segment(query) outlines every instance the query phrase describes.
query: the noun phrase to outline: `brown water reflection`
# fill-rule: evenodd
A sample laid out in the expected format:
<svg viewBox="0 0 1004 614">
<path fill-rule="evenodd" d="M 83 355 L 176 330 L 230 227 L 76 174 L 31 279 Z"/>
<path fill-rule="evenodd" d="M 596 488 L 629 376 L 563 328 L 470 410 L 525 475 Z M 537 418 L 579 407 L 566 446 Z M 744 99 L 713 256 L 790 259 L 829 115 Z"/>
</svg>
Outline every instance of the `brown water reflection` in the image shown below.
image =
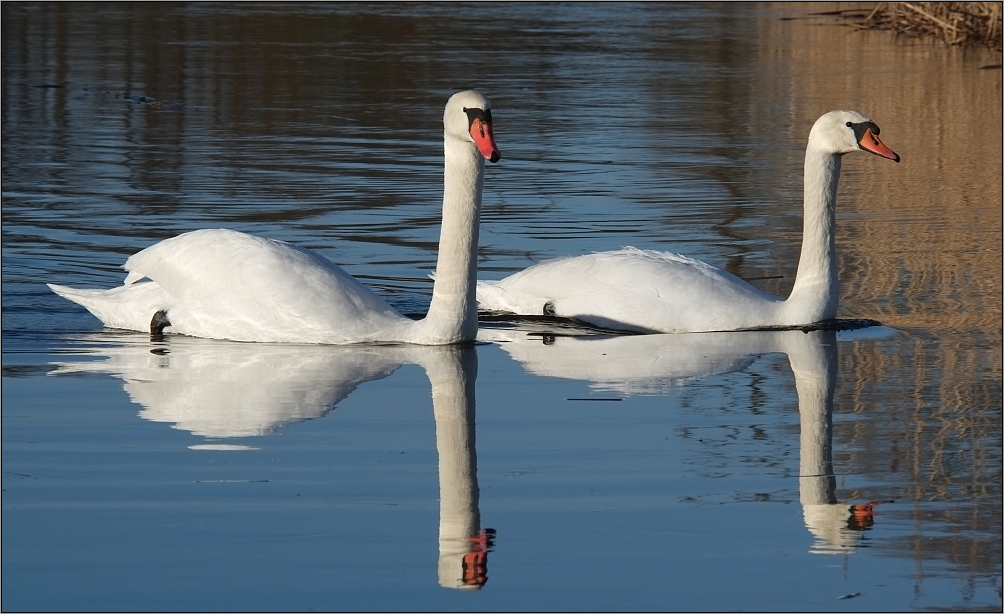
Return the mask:
<svg viewBox="0 0 1004 614">
<path fill-rule="evenodd" d="M 853 32 L 818 18 L 809 25 L 775 19 L 782 6 L 765 12 L 759 24 L 761 39 L 774 42 L 758 55 L 764 76 L 749 102 L 759 108 L 789 107 L 797 124 L 809 124 L 820 109 L 837 104 L 868 110 L 904 161 L 894 172 L 863 164 L 846 164 L 837 224 L 841 263 L 841 315 L 873 318 L 905 331 L 890 347 L 856 346 L 857 352 L 842 356 L 841 373 L 852 373 L 839 392 L 841 406 L 867 419 L 837 424 L 837 439 L 849 442 L 840 459 L 849 472 L 868 475 L 884 488 L 854 494 L 865 498 L 891 490 L 895 499 L 915 504 L 906 515 L 921 526 L 934 522 L 941 526 L 936 537 L 927 529 L 888 544 L 898 555 L 914 557 L 923 576 L 923 560 L 934 555 L 950 560 L 960 569 L 978 573 L 993 570 L 1001 547 L 1001 495 L 1002 107 L 1001 70 L 979 70 L 995 54 L 892 39 L 887 33 Z M 973 538 L 972 531 L 999 537 L 993 541 Z"/>
</svg>

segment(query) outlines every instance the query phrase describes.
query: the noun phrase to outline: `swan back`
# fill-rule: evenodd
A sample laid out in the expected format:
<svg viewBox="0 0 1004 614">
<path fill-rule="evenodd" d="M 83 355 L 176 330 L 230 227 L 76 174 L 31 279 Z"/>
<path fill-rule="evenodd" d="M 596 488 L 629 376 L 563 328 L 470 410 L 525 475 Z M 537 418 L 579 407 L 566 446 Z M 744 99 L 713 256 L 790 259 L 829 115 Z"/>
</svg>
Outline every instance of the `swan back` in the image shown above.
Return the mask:
<svg viewBox="0 0 1004 614">
<path fill-rule="evenodd" d="M 318 254 L 283 242 L 223 229 L 206 229 L 183 234 L 148 247 L 127 260 L 125 268 L 131 272 L 126 285 L 141 286 L 137 280 L 145 276 L 155 281 L 172 298 L 169 314 L 173 332 L 196 336 L 252 341 L 335 343 L 352 343 L 370 340 L 378 332 L 410 323 L 380 297 L 340 268 Z"/>
<path fill-rule="evenodd" d="M 600 327 L 641 332 L 685 332 L 747 328 L 775 324 L 782 302 L 744 282 L 727 272 L 700 261 L 677 254 L 628 247 L 618 250 L 546 261 L 497 282 L 479 283 L 478 298 L 483 309 L 537 315 L 544 314 L 577 319 Z"/>
</svg>

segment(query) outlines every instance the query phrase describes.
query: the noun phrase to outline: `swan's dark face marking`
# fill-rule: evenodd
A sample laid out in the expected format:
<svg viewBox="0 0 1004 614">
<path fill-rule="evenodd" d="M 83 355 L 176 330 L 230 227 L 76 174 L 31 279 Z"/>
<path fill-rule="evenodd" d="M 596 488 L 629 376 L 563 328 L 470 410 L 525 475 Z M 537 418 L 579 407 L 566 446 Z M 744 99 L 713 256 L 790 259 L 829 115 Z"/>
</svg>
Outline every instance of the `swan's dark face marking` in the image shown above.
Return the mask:
<svg viewBox="0 0 1004 614">
<path fill-rule="evenodd" d="M 468 117 L 469 124 L 469 128 L 473 128 L 474 122 L 476 119 L 480 119 L 484 124 L 491 124 L 492 120 L 491 109 L 484 110 L 479 108 L 470 108 L 464 107 L 463 110 Z"/>
<path fill-rule="evenodd" d="M 886 146 L 878 137 L 880 130 L 876 124 L 870 121 L 856 123 L 848 121 L 846 126 L 852 129 L 859 147 L 864 150 L 886 158 L 891 159 L 898 163 L 900 159 L 899 155 L 894 152 Z"/>
<path fill-rule="evenodd" d="M 470 134 L 482 155 L 493 163 L 499 162 L 501 156 L 495 143 L 492 128 L 491 109 L 470 108 L 464 107 L 463 110 L 468 117 Z"/>
</svg>

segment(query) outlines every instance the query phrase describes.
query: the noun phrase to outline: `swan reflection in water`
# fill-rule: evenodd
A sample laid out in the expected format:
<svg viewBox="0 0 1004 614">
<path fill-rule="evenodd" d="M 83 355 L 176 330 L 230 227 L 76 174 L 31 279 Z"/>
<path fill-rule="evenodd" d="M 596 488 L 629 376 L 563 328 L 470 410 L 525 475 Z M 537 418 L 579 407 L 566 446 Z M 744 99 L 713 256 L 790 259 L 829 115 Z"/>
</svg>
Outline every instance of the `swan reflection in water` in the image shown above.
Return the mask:
<svg viewBox="0 0 1004 614">
<path fill-rule="evenodd" d="M 480 528 L 479 494 L 475 445 L 475 382 L 477 374 L 477 352 L 473 346 L 338 346 L 235 343 L 176 336 L 153 342 L 149 335 L 125 334 L 112 336 L 105 334 L 83 339 L 92 346 L 81 352 L 104 360 L 56 363 L 55 375 L 73 372 L 98 372 L 120 377 L 131 400 L 142 407 L 139 416 L 150 421 L 173 423 L 174 427 L 213 440 L 269 435 L 284 425 L 322 417 L 363 383 L 387 377 L 405 363 L 423 366 L 431 385 L 439 463 L 440 498 L 439 581 L 443 587 L 477 590 L 487 582 L 487 555 L 493 546 L 495 530 Z M 252 447 L 213 442 L 190 447 L 196 449 L 237 450 Z"/>
<path fill-rule="evenodd" d="M 706 376 L 743 370 L 764 353 L 785 353 L 794 375 L 799 407 L 800 433 L 799 495 L 805 526 L 816 540 L 810 551 L 814 553 L 845 554 L 862 545 L 863 533 L 874 524 L 874 503 L 859 505 L 839 504 L 836 497 L 836 482 L 832 460 L 832 416 L 838 360 L 836 332 L 830 329 L 805 332 L 798 330 L 617 336 L 590 334 L 529 333 L 525 330 L 483 327 L 478 340 L 496 342 L 533 375 L 590 381 L 591 389 L 630 395 L 660 393 Z"/>
</svg>

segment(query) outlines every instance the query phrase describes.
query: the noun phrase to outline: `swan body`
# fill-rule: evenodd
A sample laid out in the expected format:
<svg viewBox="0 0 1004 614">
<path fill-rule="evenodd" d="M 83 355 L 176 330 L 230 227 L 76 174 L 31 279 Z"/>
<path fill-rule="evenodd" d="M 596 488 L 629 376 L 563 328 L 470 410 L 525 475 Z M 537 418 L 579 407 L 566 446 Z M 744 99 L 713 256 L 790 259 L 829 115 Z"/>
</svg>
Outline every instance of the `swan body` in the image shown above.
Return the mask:
<svg viewBox="0 0 1004 614">
<path fill-rule="evenodd" d="M 87 308 L 108 327 L 155 332 L 173 332 L 192 336 L 243 341 L 343 344 L 374 342 L 438 345 L 473 340 L 478 332 L 475 295 L 477 245 L 485 158 L 495 163 L 500 157 L 493 138 L 489 99 L 473 90 L 452 95 L 444 111 L 445 155 L 443 219 L 433 298 L 427 317 L 417 322 L 403 316 L 375 293 L 319 254 L 283 242 L 223 229 L 198 230 L 164 240 L 128 258 L 124 268 L 129 272 L 123 286 L 107 290 L 77 289 L 50 284 L 52 291 Z"/>
<path fill-rule="evenodd" d="M 865 150 L 898 162 L 900 157 L 878 140 L 879 129 L 869 118 L 852 111 L 832 111 L 818 119 L 810 132 L 804 164 L 804 222 L 803 241 L 797 276 L 790 296 L 786 301 L 758 289 L 734 275 L 700 261 L 676 254 L 630 248 L 542 262 L 499 281 L 478 281 L 477 290 L 478 308 L 487 311 L 572 318 L 609 329 L 673 333 L 722 331 L 806 325 L 836 317 L 839 296 L 834 232 L 836 195 L 842 156 L 852 151 Z"/>
</svg>

